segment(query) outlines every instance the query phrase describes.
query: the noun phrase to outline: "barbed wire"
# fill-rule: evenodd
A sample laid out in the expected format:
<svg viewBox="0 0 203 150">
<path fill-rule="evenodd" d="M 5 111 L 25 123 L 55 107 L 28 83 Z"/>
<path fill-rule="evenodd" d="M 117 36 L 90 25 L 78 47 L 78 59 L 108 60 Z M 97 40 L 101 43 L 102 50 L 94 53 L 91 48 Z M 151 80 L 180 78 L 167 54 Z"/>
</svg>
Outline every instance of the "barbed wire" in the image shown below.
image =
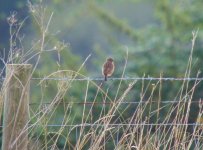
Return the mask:
<svg viewBox="0 0 203 150">
<path fill-rule="evenodd" d="M 203 126 L 203 124 L 199 123 L 143 123 L 127 124 L 121 124 L 123 123 L 119 124 L 97 124 L 86 123 L 82 124 L 78 124 L 72 125 L 65 124 L 67 125 L 55 124 L 48 124 L 47 127 L 85 127 L 98 126 L 102 127 L 100 126 L 111 126 L 109 127 L 118 126 Z"/>
<path fill-rule="evenodd" d="M 119 126 L 203 126 L 203 124 L 201 123 L 143 123 L 127 124 L 122 124 L 124 123 L 118 124 L 120 123 L 116 124 L 100 124 L 88 123 L 84 123 L 82 124 L 71 124 L 73 125 L 67 124 L 48 124 L 44 126 L 49 127 L 88 127 L 97 126 L 101 127 L 108 126 L 112 127 Z M 30 124 L 27 126 L 38 126 L 38 124 Z M 1 125 L 0 128 L 3 128 L 3 125 Z"/>
<path fill-rule="evenodd" d="M 52 124 L 48 124 L 47 127 L 72 127 L 91 126 L 134 126 L 156 126 L 154 125 L 160 126 L 158 125 L 165 126 L 192 126 L 196 125 L 199 126 L 203 126 L 203 124 L 192 123 L 184 124 L 178 123 L 180 124 L 168 123 L 160 123 L 162 124 L 156 123 L 149 123 L 147 124 L 84 124 L 68 125 Z M 121 78 L 110 78 L 107 80 L 145 80 L 152 81 L 156 80 L 171 81 L 202 81 L 203 79 L 203 78 L 182 78 L 168 77 L 164 78 L 148 77 L 125 77 Z M 71 78 L 47 77 L 35 77 L 30 79 L 35 80 L 45 80 L 70 81 L 102 81 L 105 79 L 96 77 L 80 78 L 74 78 L 76 79 Z M 202 100 L 198 101 L 174 101 L 176 100 L 170 101 L 171 100 L 165 101 L 160 101 L 156 100 L 158 101 L 144 101 L 126 102 L 118 102 L 121 104 L 131 104 L 150 103 L 174 103 L 186 103 L 190 102 L 193 103 L 198 103 L 202 102 Z M 60 104 L 83 104 L 88 105 L 92 104 L 97 105 L 111 105 L 117 103 L 115 102 L 60 102 Z M 41 103 L 31 103 L 28 105 L 43 104 L 50 104 L 53 102 L 45 102 Z M 5 80 L 5 78 L 0 78 L 1 81 Z M 0 127 L 4 127 L 2 126 L 0 126 Z"/>
<path fill-rule="evenodd" d="M 121 78 L 108 78 L 108 80 L 147 80 L 151 81 L 156 80 L 173 81 L 202 81 L 203 79 L 203 78 L 183 78 L 185 77 L 181 78 L 169 77 L 162 78 L 158 77 L 160 78 L 152 77 L 125 77 Z M 32 78 L 32 80 L 55 80 L 70 81 L 68 80 L 75 81 L 102 81 L 105 79 L 103 78 L 96 77 L 80 78 L 66 78 L 68 77 L 63 78 L 55 77 L 56 78 L 52 77 L 46 77 L 48 78 L 44 77 L 44 78 L 39 77 L 37 78 Z"/>
<path fill-rule="evenodd" d="M 59 104 L 63 104 L 67 105 L 72 104 L 87 105 L 112 105 L 117 103 L 122 104 L 137 104 L 152 103 L 160 103 L 164 104 L 173 103 L 171 104 L 178 103 L 202 103 L 203 101 L 202 99 L 198 101 L 158 101 L 160 100 L 154 101 L 142 101 L 126 102 L 72 102 L 74 101 L 70 102 L 64 102 L 56 103 L 56 105 Z M 54 102 L 41 102 L 43 103 L 36 102 L 32 102 L 34 103 L 29 103 L 29 105 L 37 105 L 41 104 L 44 105 L 48 105 Z"/>
<path fill-rule="evenodd" d="M 133 80 L 142 80 L 155 81 L 159 80 L 166 81 L 203 81 L 203 78 L 193 78 L 195 77 L 190 78 L 180 77 L 181 78 L 171 77 L 162 77 L 164 78 L 156 77 L 124 77 L 120 78 L 115 77 L 113 78 L 108 78 L 108 80 L 113 80 L 111 81 L 118 80 L 126 80 L 124 81 Z M 102 81 L 105 79 L 101 77 L 95 77 L 79 78 L 73 78 L 63 77 L 65 78 L 57 77 L 34 77 L 30 79 L 33 80 L 48 80 L 65 81 Z M 2 77 L 1 79 L 0 77 L 0 81 L 4 81 L 5 79 L 5 77 Z"/>
</svg>

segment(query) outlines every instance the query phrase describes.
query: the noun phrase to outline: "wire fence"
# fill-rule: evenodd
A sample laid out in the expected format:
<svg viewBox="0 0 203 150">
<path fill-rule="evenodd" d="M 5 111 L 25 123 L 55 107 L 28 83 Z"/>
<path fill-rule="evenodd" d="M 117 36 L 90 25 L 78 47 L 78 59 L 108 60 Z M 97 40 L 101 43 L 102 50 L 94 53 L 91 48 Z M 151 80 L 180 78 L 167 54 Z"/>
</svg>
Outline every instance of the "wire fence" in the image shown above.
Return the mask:
<svg viewBox="0 0 203 150">
<path fill-rule="evenodd" d="M 169 104 L 184 103 L 203 103 L 203 100 L 202 99 L 198 101 L 184 101 L 186 100 L 182 101 L 162 101 L 156 100 L 158 101 L 136 101 L 132 102 L 134 101 L 128 102 L 120 102 L 118 103 L 124 105 L 126 104 L 135 105 L 149 103 L 156 103 Z M 113 105 L 117 103 L 118 102 L 76 102 L 70 101 L 72 102 L 64 102 L 56 103 L 56 105 L 61 104 L 69 105 L 73 104 L 74 106 L 74 104 L 83 105 Z M 47 105 L 54 103 L 52 102 L 44 102 L 38 103 L 40 102 L 31 102 L 33 103 L 29 103 L 29 105 L 40 105 L 38 104 Z"/>
<path fill-rule="evenodd" d="M 81 124 L 50 124 L 44 125 L 42 126 L 49 127 L 72 127 L 70 128 L 79 127 L 96 127 L 94 126 L 101 127 L 120 127 L 127 126 L 125 127 L 141 126 L 203 126 L 203 124 L 201 123 L 133 123 L 129 124 L 125 123 L 127 124 L 122 123 L 114 124 L 100 124 L 88 123 L 85 123 Z M 32 127 L 35 126 L 39 126 L 36 124 L 30 124 L 28 125 Z M 3 126 L 0 126 L 0 128 L 3 128 Z"/>
<path fill-rule="evenodd" d="M 135 123 L 129 124 L 125 124 L 121 123 L 117 124 L 90 124 L 87 123 L 83 124 L 79 124 L 71 125 L 65 124 L 67 125 L 55 124 L 50 124 L 46 126 L 49 127 L 88 127 L 97 126 L 102 127 L 109 126 L 107 127 L 120 126 L 129 126 L 127 127 L 134 126 L 195 126 L 193 125 L 198 126 L 202 126 L 203 124 L 199 123 L 139 123 L 133 124 Z"/>
<path fill-rule="evenodd" d="M 109 78 L 107 79 L 112 81 L 117 80 L 122 80 L 126 81 L 131 80 L 139 80 L 156 81 L 160 81 L 158 80 L 165 81 L 203 81 L 203 78 L 199 78 L 191 77 L 193 78 L 182 77 L 178 78 L 172 77 L 162 77 L 164 78 L 156 77 L 124 77 L 120 78 Z M 58 77 L 34 77 L 30 79 L 33 80 L 48 80 L 65 81 L 104 81 L 104 78 L 100 77 L 92 77 L 80 78 L 76 78 L 62 77 L 64 78 Z M 2 81 L 3 81 L 6 79 L 3 77 L 1 78 L 0 79 Z"/>
<path fill-rule="evenodd" d="M 167 77 L 162 78 L 158 77 L 160 78 L 152 77 L 124 77 L 122 78 L 108 78 L 108 80 L 126 80 L 124 81 L 131 80 L 147 80 L 152 81 L 156 80 L 157 82 L 157 80 L 168 81 L 202 81 L 203 79 L 203 78 L 183 78 L 185 77 L 181 78 Z M 64 77 L 66 78 L 61 78 L 43 77 L 45 78 L 39 77 L 35 77 L 37 78 L 32 78 L 32 80 L 51 80 L 72 81 L 104 81 L 104 78 L 93 77 L 85 78 L 70 78 Z"/>
<path fill-rule="evenodd" d="M 158 80 L 167 81 L 203 81 L 203 78 L 194 78 L 196 77 L 188 78 L 182 77 L 178 78 L 172 77 L 162 77 L 164 78 L 156 77 L 125 77 L 121 78 L 109 78 L 107 79 L 112 81 L 117 80 L 122 80 L 126 81 L 131 80 L 139 80 L 156 81 L 160 81 Z M 79 78 L 70 78 L 66 77 L 62 78 L 58 77 L 33 77 L 35 78 L 31 78 L 31 80 L 47 80 L 64 81 L 104 81 L 104 78 L 98 77 Z M 62 102 L 59 104 L 75 104 L 92 105 L 111 105 L 115 103 L 113 102 Z M 161 103 L 165 104 L 170 103 L 188 103 L 188 101 L 167 100 L 158 101 L 158 100 L 156 101 L 150 101 L 151 104 L 152 103 Z M 148 103 L 149 101 L 140 101 L 134 100 L 136 101 L 126 102 L 120 102 L 120 104 L 133 104 Z M 196 101 L 192 101 L 189 103 L 198 103 L 203 102 L 203 100 L 200 100 Z M 51 102 L 43 102 L 40 104 L 51 104 Z M 30 105 L 36 105 L 40 103 L 38 103 L 30 103 Z M 1 78 L 0 80 L 2 80 L 2 81 L 6 78 Z"/>
<path fill-rule="evenodd" d="M 174 127 L 180 127 L 184 129 L 192 128 L 196 133 L 195 128 L 203 128 L 203 122 L 189 122 L 188 119 L 186 120 L 187 117 L 174 121 L 165 119 L 165 120 L 158 119 L 153 121 L 147 118 L 147 122 L 145 119 L 137 121 L 131 121 L 127 117 L 125 121 L 122 117 L 115 118 L 108 122 L 104 122 L 106 117 L 108 119 L 109 116 L 101 116 L 108 113 L 108 106 L 115 106 L 116 104 L 123 105 L 129 105 L 152 104 L 163 104 L 167 106 L 166 104 L 172 105 L 175 104 L 203 104 L 203 99 L 195 100 L 188 100 L 188 98 L 184 98 L 180 99 L 176 98 L 172 99 L 150 99 L 148 100 L 136 99 L 129 101 L 107 101 L 102 99 L 97 99 L 97 101 L 87 98 L 85 101 L 78 99 L 75 101 L 71 100 L 57 99 L 57 101 L 47 99 L 45 100 L 40 98 L 32 100 L 35 102 L 30 102 L 28 106 L 38 106 L 36 113 L 33 118 L 40 121 L 32 122 L 31 120 L 26 124 L 28 129 L 34 130 L 42 127 L 51 133 L 57 129 L 60 134 L 64 129 L 64 132 L 69 131 L 73 136 L 71 140 L 75 139 L 76 142 L 82 134 L 86 133 L 83 133 L 83 129 L 90 129 L 96 133 L 100 130 L 112 130 L 112 140 L 117 141 L 114 143 L 118 144 L 121 137 L 120 137 L 123 132 L 127 132 L 131 130 L 131 129 L 139 131 L 139 127 L 140 128 L 144 129 L 153 134 L 151 129 L 159 129 L 160 132 L 163 127 L 165 131 L 168 128 L 172 129 Z M 88 113 L 90 113 L 89 120 L 78 122 L 78 120 L 75 121 L 65 122 L 65 117 L 67 114 L 56 119 L 54 114 L 56 110 L 54 105 L 76 105 L 77 108 L 80 105 L 85 105 L 83 112 L 86 108 L 86 105 L 90 105 L 91 107 Z M 203 78 L 177 78 L 169 77 L 165 78 L 147 77 L 125 77 L 121 78 L 109 78 L 108 81 L 171 81 L 186 81 L 199 82 L 203 81 Z M 30 80 L 37 81 L 78 81 L 76 82 L 85 81 L 99 81 L 104 82 L 104 78 L 92 77 L 83 78 L 53 77 L 35 77 Z M 100 113 L 100 119 L 95 117 L 92 121 L 92 115 L 94 115 L 92 110 L 92 106 L 97 106 L 95 105 L 104 107 Z M 50 106 L 55 109 L 50 112 L 48 107 L 39 108 L 44 105 Z M 162 109 L 158 108 L 157 110 L 153 110 L 153 114 Z M 0 78 L 3 82 L 6 78 Z M 67 112 L 61 109 L 60 112 Z M 29 112 L 33 111 L 35 113 L 35 108 Z M 0 128 L 4 129 L 4 126 L 0 126 Z M 51 121 L 44 122 L 46 119 Z M 68 109 L 68 107 L 64 107 L 64 109 Z M 51 112 L 49 117 L 47 114 Z M 151 107 L 149 111 L 152 111 Z M 41 123 L 40 120 L 44 120 Z M 83 114 L 80 115 L 83 117 Z"/>
<path fill-rule="evenodd" d="M 161 78 L 153 77 L 124 77 L 122 78 L 108 78 L 108 80 L 112 81 L 121 80 L 125 81 L 132 80 L 139 80 L 156 81 L 193 81 L 203 81 L 203 78 L 188 78 L 182 77 L 178 78 L 172 77 L 165 77 Z M 47 80 L 64 81 L 104 81 L 104 78 L 95 77 L 81 78 L 71 78 L 63 77 L 65 78 L 53 77 L 34 77 L 36 78 L 32 78 L 32 80 Z M 160 103 L 164 104 L 173 103 L 189 103 L 189 101 L 184 101 L 186 100 L 181 101 L 177 100 L 166 100 L 158 101 L 160 100 L 154 101 L 147 101 L 133 100 L 135 101 L 125 102 L 120 102 L 120 104 L 134 104 L 149 103 Z M 116 103 L 114 102 L 62 102 L 56 104 L 70 104 L 95 105 L 112 105 Z M 198 103 L 203 102 L 203 100 L 200 100 L 196 101 L 190 101 L 190 103 Z M 44 104 L 47 105 L 52 103 L 50 102 L 43 102 L 40 104 Z M 36 105 L 39 103 L 30 103 L 30 105 Z"/>
<path fill-rule="evenodd" d="M 203 124 L 195 123 L 151 123 L 127 124 L 101 124 L 90 124 L 87 123 L 83 124 L 79 124 L 71 125 L 65 124 L 67 125 L 59 124 L 49 124 L 45 126 L 50 127 L 79 127 L 98 126 L 146 126 L 192 126 L 196 125 L 198 126 L 202 126 Z M 188 78 L 182 77 L 178 78 L 172 77 L 162 77 L 164 78 L 156 77 L 124 77 L 122 78 L 108 78 L 108 80 L 112 81 L 116 81 L 116 80 L 120 81 L 122 80 L 126 81 L 133 80 L 138 80 L 157 81 L 203 81 L 203 78 Z M 194 101 L 188 101 L 184 100 L 180 101 L 176 99 L 172 99 L 174 100 L 159 100 L 143 101 L 137 100 L 126 102 L 128 101 L 119 102 L 119 104 L 124 104 L 135 105 L 147 103 L 159 103 L 166 104 L 185 103 L 202 103 L 203 101 L 202 99 Z M 70 78 L 66 77 L 62 78 L 58 77 L 33 77 L 35 78 L 31 78 L 31 80 L 45 80 L 64 81 L 104 81 L 104 78 L 100 77 L 96 77 L 78 78 Z M 70 105 L 68 104 L 85 105 L 112 105 L 116 103 L 117 102 L 105 102 L 101 100 L 101 102 L 81 102 L 77 101 L 65 102 L 55 103 L 58 104 L 63 104 Z M 40 102 L 42 103 L 36 102 L 32 102 L 28 104 L 31 105 L 40 105 L 38 104 L 47 105 L 52 104 L 52 102 Z M 1 78 L 0 80 L 4 81 L 5 79 L 6 78 Z M 1 128 L 4 126 L 0 126 Z"/>
</svg>

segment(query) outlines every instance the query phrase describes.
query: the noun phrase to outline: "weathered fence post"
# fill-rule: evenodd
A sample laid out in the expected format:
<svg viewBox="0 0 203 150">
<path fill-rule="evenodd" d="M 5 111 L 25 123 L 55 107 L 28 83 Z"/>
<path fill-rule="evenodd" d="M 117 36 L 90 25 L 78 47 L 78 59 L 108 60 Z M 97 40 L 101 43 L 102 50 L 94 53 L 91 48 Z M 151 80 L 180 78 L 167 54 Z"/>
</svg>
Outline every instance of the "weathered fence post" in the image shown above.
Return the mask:
<svg viewBox="0 0 203 150">
<path fill-rule="evenodd" d="M 28 64 L 7 64 L 6 69 L 5 87 L 4 100 L 4 104 L 3 125 L 3 135 L 2 150 L 28 150 L 28 132 L 27 127 L 29 119 L 29 98 L 30 82 L 30 78 L 32 65 Z"/>
</svg>

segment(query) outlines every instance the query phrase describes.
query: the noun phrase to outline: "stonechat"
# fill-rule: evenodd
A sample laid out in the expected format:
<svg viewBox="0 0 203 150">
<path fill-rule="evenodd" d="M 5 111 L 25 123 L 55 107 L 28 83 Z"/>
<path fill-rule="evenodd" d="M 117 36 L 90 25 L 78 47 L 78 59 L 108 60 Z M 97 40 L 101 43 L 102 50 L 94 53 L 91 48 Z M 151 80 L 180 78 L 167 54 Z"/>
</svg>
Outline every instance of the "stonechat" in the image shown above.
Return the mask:
<svg viewBox="0 0 203 150">
<path fill-rule="evenodd" d="M 115 66 L 114 67 L 114 62 L 113 58 L 109 57 L 110 58 L 107 58 L 105 63 L 103 65 L 102 72 L 104 77 L 104 81 L 107 81 L 107 77 L 111 76 L 113 74 Z"/>
</svg>

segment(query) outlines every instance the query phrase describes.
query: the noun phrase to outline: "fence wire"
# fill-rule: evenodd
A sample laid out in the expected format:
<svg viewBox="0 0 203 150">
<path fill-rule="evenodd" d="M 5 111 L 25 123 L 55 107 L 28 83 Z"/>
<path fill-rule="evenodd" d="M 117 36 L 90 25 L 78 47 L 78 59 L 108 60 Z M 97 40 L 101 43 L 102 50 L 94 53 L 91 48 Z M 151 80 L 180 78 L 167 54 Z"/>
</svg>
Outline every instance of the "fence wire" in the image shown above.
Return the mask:
<svg viewBox="0 0 203 150">
<path fill-rule="evenodd" d="M 132 126 L 130 127 L 137 126 L 203 126 L 203 124 L 201 123 L 144 123 L 128 124 L 121 124 L 123 123 L 115 124 L 95 124 L 89 123 L 86 123 L 82 124 L 77 124 L 73 125 L 63 124 L 48 124 L 44 126 L 49 127 L 92 127 L 96 126 L 101 127 L 114 127 L 125 126 L 129 127 Z M 29 124 L 29 126 L 38 126 L 35 124 Z M 3 126 L 0 126 L 0 128 L 3 128 Z"/>
<path fill-rule="evenodd" d="M 139 104 L 152 103 L 157 103 L 168 104 L 172 103 L 170 104 L 181 103 L 203 103 L 203 100 L 195 101 L 160 101 L 156 100 L 158 101 L 136 101 L 132 102 L 134 101 L 130 102 L 119 102 L 119 104 L 131 104 L 135 105 Z M 56 103 L 56 105 L 61 104 L 69 105 L 73 104 L 84 105 L 112 105 L 118 103 L 116 102 L 75 102 L 71 101 L 73 102 L 64 102 Z M 37 102 L 35 103 L 34 101 L 33 103 L 29 103 L 29 105 L 40 105 L 38 104 L 47 105 L 54 103 L 52 102 L 43 102 L 41 103 Z"/>
<path fill-rule="evenodd" d="M 122 78 L 108 78 L 108 80 L 126 80 L 124 81 L 131 80 L 146 80 L 151 81 L 155 80 L 170 81 L 202 81 L 203 79 L 203 78 L 181 78 L 167 77 L 163 78 L 149 77 L 124 77 Z M 45 77 L 43 78 L 40 77 L 36 78 L 32 78 L 32 80 L 52 80 L 67 81 L 71 80 L 72 81 L 102 81 L 105 79 L 103 78 L 94 77 L 82 78 L 66 78 L 68 77 L 63 78 L 55 77 L 57 78 L 51 77 Z"/>
<path fill-rule="evenodd" d="M 59 124 L 49 124 L 45 126 L 50 127 L 82 127 L 101 126 L 112 126 L 110 127 L 117 126 L 203 126 L 203 124 L 197 123 L 148 123 L 128 124 L 90 124 L 86 123 L 84 124 L 67 125 Z M 161 81 L 159 80 L 166 81 L 203 81 L 203 78 L 188 78 L 180 77 L 182 78 L 168 77 L 162 77 L 164 78 L 156 77 L 123 77 L 121 78 L 109 78 L 107 79 L 111 81 L 122 80 L 127 81 L 134 80 L 138 80 L 157 81 Z M 97 77 L 77 78 L 70 78 L 66 77 L 62 78 L 58 77 L 34 77 L 30 79 L 33 80 L 45 80 L 64 81 L 102 81 L 105 79 L 101 77 Z M 160 101 L 156 100 L 158 101 L 141 101 L 121 102 L 118 103 L 122 104 L 133 104 L 152 103 L 160 103 L 164 104 L 177 103 L 202 103 L 203 101 L 203 100 L 193 101 L 188 101 L 182 100 L 184 101 L 170 100 Z M 55 104 L 68 104 L 95 105 L 112 105 L 116 103 L 117 102 L 61 102 Z M 53 102 L 46 102 L 38 103 L 32 102 L 34 103 L 29 103 L 29 105 L 40 105 L 38 104 L 48 105 L 52 103 Z M 0 81 L 4 82 L 5 78 L 0 78 Z M 1 129 L 4 126 L 0 126 Z M 31 124 L 30 124 L 31 126 L 33 125 Z"/>
<path fill-rule="evenodd" d="M 156 81 L 160 81 L 158 80 L 167 81 L 203 81 L 203 77 L 201 78 L 194 78 L 196 77 L 188 78 L 182 77 L 178 78 L 172 77 L 162 77 L 164 78 L 156 77 L 124 77 L 118 78 L 120 77 L 116 78 L 116 77 L 114 78 L 109 78 L 107 79 L 111 81 L 118 80 L 122 80 L 126 81 L 133 80 L 139 80 Z M 33 80 L 47 80 L 64 81 L 104 81 L 104 78 L 102 77 L 92 77 L 80 78 L 76 78 L 62 77 L 64 78 L 58 77 L 34 77 L 30 79 Z M 0 80 L 2 82 L 6 79 L 3 77 L 1 77 Z"/>
<path fill-rule="evenodd" d="M 83 124 L 68 125 L 54 124 L 48 124 L 47 127 L 90 127 L 94 126 L 105 127 L 109 126 L 107 127 L 112 127 L 116 126 L 114 127 L 123 126 L 203 126 L 203 124 L 199 123 L 144 123 L 128 124 L 121 124 L 123 123 L 119 124 L 121 123 L 117 124 L 91 124 L 85 123 Z"/>
</svg>

